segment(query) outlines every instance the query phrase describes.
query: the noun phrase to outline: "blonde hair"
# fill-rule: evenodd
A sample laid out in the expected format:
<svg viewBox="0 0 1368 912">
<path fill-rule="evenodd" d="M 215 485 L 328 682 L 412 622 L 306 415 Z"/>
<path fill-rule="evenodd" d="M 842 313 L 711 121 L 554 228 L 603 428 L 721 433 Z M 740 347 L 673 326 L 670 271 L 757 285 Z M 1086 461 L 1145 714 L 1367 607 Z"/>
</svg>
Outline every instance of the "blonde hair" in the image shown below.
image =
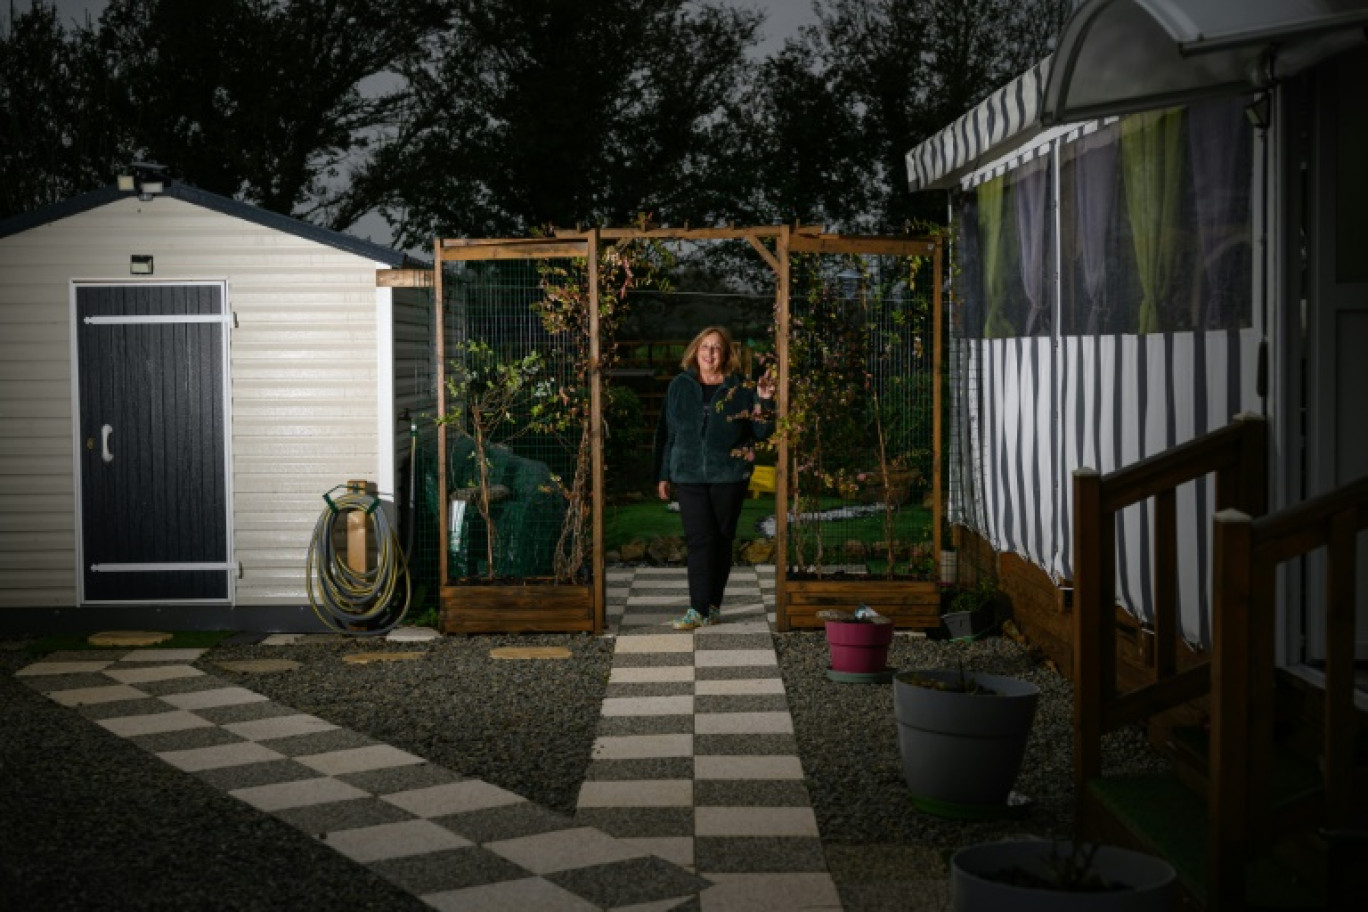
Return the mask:
<svg viewBox="0 0 1368 912">
<path fill-rule="evenodd" d="M 724 358 L 721 368 L 722 375 L 737 373 L 741 367 L 735 343 L 729 331 L 724 326 L 707 326 L 698 333 L 685 349 L 680 364 L 681 368 L 694 371 L 698 370 L 697 352 L 704 339 L 711 334 L 716 334 L 721 337 L 724 347 Z"/>
</svg>

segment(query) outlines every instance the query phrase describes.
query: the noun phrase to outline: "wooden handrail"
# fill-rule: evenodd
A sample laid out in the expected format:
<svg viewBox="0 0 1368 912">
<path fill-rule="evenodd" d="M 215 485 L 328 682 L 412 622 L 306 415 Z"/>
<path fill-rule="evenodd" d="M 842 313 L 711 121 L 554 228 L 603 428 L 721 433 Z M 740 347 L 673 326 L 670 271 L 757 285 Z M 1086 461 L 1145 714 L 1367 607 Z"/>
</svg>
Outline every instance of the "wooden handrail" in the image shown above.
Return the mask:
<svg viewBox="0 0 1368 912">
<path fill-rule="evenodd" d="M 1242 464 L 1255 455 L 1250 449 L 1251 444 L 1258 443 L 1261 449 L 1264 443 L 1264 420 L 1257 415 L 1241 414 L 1230 424 L 1193 440 L 1111 472 L 1105 476 L 1105 497 L 1102 508 L 1114 512 L 1205 475 Z"/>
<path fill-rule="evenodd" d="M 1266 782 L 1273 747 L 1275 583 L 1278 566 L 1320 548 L 1326 548 L 1326 623 L 1322 794 L 1314 821 L 1341 827 L 1364 802 L 1365 771 L 1355 765 L 1354 651 L 1358 584 L 1356 569 L 1358 535 L 1368 528 L 1368 481 L 1367 477 L 1258 520 L 1233 509 L 1218 513 L 1215 520 L 1216 577 L 1214 581 L 1210 814 L 1214 824 L 1210 836 L 1209 909 L 1243 908 L 1245 861 L 1254 839 L 1271 836 L 1273 808 L 1267 789 L 1250 789 L 1250 782 Z M 1296 810 L 1305 818 L 1308 804 L 1304 796 Z"/>
<path fill-rule="evenodd" d="M 1120 725 L 1190 701 L 1206 692 L 1207 671 L 1177 671 L 1179 631 L 1176 488 L 1199 478 L 1215 474 L 1217 510 L 1235 506 L 1256 515 L 1265 509 L 1267 481 L 1266 422 L 1257 415 L 1241 414 L 1227 426 L 1103 476 L 1091 468 L 1081 468 L 1074 473 L 1074 569 L 1075 781 L 1077 800 L 1084 802 L 1087 782 L 1101 774 L 1101 735 Z M 1115 604 L 1116 580 L 1115 530 L 1117 513 L 1150 498 L 1154 499 L 1153 571 L 1155 650 L 1155 672 L 1149 685 L 1126 694 L 1118 694 Z"/>
</svg>

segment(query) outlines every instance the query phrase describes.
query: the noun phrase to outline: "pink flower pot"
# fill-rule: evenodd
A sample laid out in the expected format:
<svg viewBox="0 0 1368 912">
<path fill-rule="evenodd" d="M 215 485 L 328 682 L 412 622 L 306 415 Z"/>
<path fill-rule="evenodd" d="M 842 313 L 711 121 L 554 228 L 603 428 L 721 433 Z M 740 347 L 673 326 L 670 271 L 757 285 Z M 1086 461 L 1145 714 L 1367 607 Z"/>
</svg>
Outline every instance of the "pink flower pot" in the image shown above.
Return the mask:
<svg viewBox="0 0 1368 912">
<path fill-rule="evenodd" d="M 883 672 L 887 667 L 887 656 L 894 633 L 894 625 L 827 620 L 825 624 L 826 637 L 829 645 L 832 671 L 843 673 L 872 674 Z"/>
</svg>

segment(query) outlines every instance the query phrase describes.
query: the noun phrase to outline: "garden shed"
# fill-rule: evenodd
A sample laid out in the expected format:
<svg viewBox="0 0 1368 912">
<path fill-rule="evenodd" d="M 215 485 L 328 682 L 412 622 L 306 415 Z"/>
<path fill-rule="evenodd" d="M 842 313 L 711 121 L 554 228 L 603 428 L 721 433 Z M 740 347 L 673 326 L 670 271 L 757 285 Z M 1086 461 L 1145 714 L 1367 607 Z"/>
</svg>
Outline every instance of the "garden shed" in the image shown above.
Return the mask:
<svg viewBox="0 0 1368 912">
<path fill-rule="evenodd" d="M 427 408 L 432 384 L 430 291 L 418 287 L 431 273 L 399 251 L 203 191 L 145 170 L 106 188 L 0 222 L 0 494 L 0 623 L 19 628 L 162 625 L 186 629 L 288 630 L 312 627 L 306 587 L 306 553 L 326 492 L 354 478 L 373 483 L 390 511 L 406 470 L 410 431 L 405 417 Z"/>
</svg>

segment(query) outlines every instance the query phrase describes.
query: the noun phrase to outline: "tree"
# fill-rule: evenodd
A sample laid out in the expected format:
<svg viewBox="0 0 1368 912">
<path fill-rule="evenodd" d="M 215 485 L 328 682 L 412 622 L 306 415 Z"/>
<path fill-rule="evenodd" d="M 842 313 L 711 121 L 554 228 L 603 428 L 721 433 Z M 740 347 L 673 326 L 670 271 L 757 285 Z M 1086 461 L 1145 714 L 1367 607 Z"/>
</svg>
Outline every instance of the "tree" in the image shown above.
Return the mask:
<svg viewBox="0 0 1368 912">
<path fill-rule="evenodd" d="M 840 160 L 827 163 L 825 173 L 838 176 L 826 192 L 827 204 L 819 211 L 845 228 L 899 232 L 909 223 L 941 219 L 941 201 L 907 190 L 905 153 L 1045 55 L 1071 7 L 1070 0 L 818 0 L 818 24 L 809 27 L 766 67 L 787 63 L 782 79 L 761 83 L 761 96 L 754 105 L 769 123 L 813 124 L 812 109 L 837 110 L 846 119 L 828 119 L 822 127 L 832 139 L 827 150 Z M 806 206 L 801 195 L 816 186 L 810 179 L 786 189 L 781 178 L 771 175 L 764 184 L 787 196 L 785 207 L 800 211 Z M 864 209 L 855 215 L 829 203 L 832 192 L 841 188 Z M 807 145 L 790 133 L 781 140 L 801 158 Z M 777 144 L 768 154 L 776 157 L 785 149 Z"/>
<path fill-rule="evenodd" d="M 392 78 L 388 89 L 379 85 L 392 68 L 420 47 L 423 36 L 443 22 L 442 0 L 221 0 L 203 5 L 169 0 L 113 0 L 100 19 L 99 44 L 105 68 L 117 90 L 113 106 L 130 131 L 141 156 L 167 166 L 172 175 L 204 189 L 257 204 L 270 210 L 345 227 L 360 214 L 339 205 L 337 183 L 406 100 L 404 86 Z"/>
<path fill-rule="evenodd" d="M 451 26 L 436 40 L 432 61 L 411 60 L 403 69 L 419 101 L 411 117 L 376 156 L 357 185 L 352 207 L 359 212 L 377 206 L 396 229 L 399 246 L 426 245 L 434 235 L 513 235 L 544 225 L 569 227 L 579 223 L 626 224 L 645 211 L 670 224 L 723 216 L 716 180 L 727 128 L 750 66 L 744 50 L 754 42 L 760 16 L 710 3 L 681 0 L 538 0 L 453 0 Z"/>
<path fill-rule="evenodd" d="M 858 111 L 848 104 L 821 75 L 809 45 L 792 43 L 762 63 L 744 109 L 746 121 L 735 133 L 746 138 L 745 150 L 738 158 L 746 164 L 732 170 L 741 217 L 763 223 L 780 222 L 854 227 L 869 210 L 871 189 L 864 175 L 869 166 L 861 160 L 870 153 L 861 133 Z"/>
<path fill-rule="evenodd" d="M 109 103 L 110 89 L 95 51 L 93 33 L 86 29 L 67 30 L 60 24 L 55 6 L 45 0 L 35 0 L 30 9 L 0 24 L 0 171 L 6 178 L 0 185 L 0 217 L 23 213 L 112 182 L 119 169 L 132 159 L 132 139 L 124 124 L 114 114 Z"/>
</svg>

